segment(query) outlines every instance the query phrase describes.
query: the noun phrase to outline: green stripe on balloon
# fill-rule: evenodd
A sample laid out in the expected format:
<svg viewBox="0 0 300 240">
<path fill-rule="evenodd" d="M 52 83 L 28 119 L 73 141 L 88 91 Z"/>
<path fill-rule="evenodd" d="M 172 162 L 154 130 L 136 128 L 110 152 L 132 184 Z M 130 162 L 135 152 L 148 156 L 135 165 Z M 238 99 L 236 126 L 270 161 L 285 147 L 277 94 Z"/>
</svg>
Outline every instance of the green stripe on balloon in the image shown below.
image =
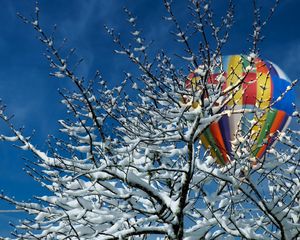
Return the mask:
<svg viewBox="0 0 300 240">
<path fill-rule="evenodd" d="M 245 71 L 245 68 L 246 70 L 249 65 L 250 67 L 250 63 L 249 60 L 248 60 L 246 55 L 241 55 L 242 59 L 243 70 Z"/>
<path fill-rule="evenodd" d="M 257 140 L 257 142 L 253 151 L 253 154 L 255 157 L 263 145 L 263 142 L 265 138 L 269 135 L 270 131 L 270 129 L 273 123 L 276 116 L 278 110 L 273 109 L 269 109 L 271 110 L 267 113 L 266 119 L 265 121 L 262 129 Z"/>
</svg>

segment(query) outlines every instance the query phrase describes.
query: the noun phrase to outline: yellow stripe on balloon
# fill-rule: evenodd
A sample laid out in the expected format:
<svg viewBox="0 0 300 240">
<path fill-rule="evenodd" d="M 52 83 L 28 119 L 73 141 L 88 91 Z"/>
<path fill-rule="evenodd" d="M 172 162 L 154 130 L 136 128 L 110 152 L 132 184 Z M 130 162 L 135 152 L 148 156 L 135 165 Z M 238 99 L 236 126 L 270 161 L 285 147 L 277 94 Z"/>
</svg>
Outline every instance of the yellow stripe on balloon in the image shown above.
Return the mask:
<svg viewBox="0 0 300 240">
<path fill-rule="evenodd" d="M 242 59 L 240 55 L 235 55 L 230 57 L 228 64 L 227 73 L 228 71 L 227 82 L 226 80 L 227 87 L 234 85 L 239 84 L 243 78 L 243 70 Z M 239 110 L 243 104 L 243 97 L 242 84 L 241 84 L 237 87 L 237 91 L 233 96 L 233 98 L 229 101 L 228 106 L 234 108 L 231 110 Z M 232 141 L 236 138 L 235 134 L 238 130 L 239 124 L 241 120 L 242 116 L 243 115 L 238 113 L 234 113 L 231 115 L 230 128 L 230 140 Z"/>
<path fill-rule="evenodd" d="M 219 161 L 217 155 L 215 151 L 211 145 L 208 141 L 206 137 L 204 136 L 204 132 L 200 137 L 200 139 L 202 143 L 203 145 L 204 143 L 205 149 L 210 149 L 211 154 L 213 158 L 217 160 L 217 162 L 220 162 L 220 159 Z"/>
<path fill-rule="evenodd" d="M 257 72 L 257 95 L 256 106 L 260 109 L 264 110 L 270 106 L 271 94 L 271 80 L 270 75 L 269 73 Z"/>
<path fill-rule="evenodd" d="M 226 80 L 227 87 L 237 84 L 243 79 L 243 70 L 242 59 L 240 55 L 235 55 L 230 57 L 227 70 L 228 74 L 227 81 Z M 238 87 L 239 90 L 234 94 L 233 98 L 228 104 L 228 106 L 238 105 L 242 105 L 243 103 L 243 96 L 242 85 L 241 83 Z"/>
</svg>

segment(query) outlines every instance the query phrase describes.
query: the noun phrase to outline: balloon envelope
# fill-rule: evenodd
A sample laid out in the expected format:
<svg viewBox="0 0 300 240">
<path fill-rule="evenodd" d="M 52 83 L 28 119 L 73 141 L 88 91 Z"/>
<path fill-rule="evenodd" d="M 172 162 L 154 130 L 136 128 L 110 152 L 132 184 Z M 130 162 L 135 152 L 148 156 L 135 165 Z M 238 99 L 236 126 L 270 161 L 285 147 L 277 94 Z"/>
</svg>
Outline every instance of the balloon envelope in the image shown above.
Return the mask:
<svg viewBox="0 0 300 240">
<path fill-rule="evenodd" d="M 209 73 L 207 81 L 208 85 L 219 85 L 222 92 L 224 92 L 233 86 L 237 85 L 232 101 L 231 99 L 224 108 L 238 110 L 248 109 L 243 113 L 235 113 L 221 117 L 218 122 L 213 122 L 203 133 L 200 138 L 205 147 L 210 149 L 211 153 L 218 163 L 224 165 L 237 157 L 236 153 L 239 147 L 249 145 L 249 154 L 257 159 L 262 158 L 268 147 L 274 144 L 278 132 L 283 131 L 290 122 L 293 109 L 292 103 L 294 102 L 295 96 L 293 89 L 287 91 L 287 87 L 291 86 L 291 81 L 277 65 L 269 61 L 264 61 L 258 58 L 251 58 L 245 55 L 231 55 L 222 57 L 219 66 Z M 190 88 L 198 82 L 203 76 L 203 72 L 196 70 L 189 75 L 185 87 Z M 247 136 L 248 138 L 243 140 L 242 136 Z"/>
</svg>

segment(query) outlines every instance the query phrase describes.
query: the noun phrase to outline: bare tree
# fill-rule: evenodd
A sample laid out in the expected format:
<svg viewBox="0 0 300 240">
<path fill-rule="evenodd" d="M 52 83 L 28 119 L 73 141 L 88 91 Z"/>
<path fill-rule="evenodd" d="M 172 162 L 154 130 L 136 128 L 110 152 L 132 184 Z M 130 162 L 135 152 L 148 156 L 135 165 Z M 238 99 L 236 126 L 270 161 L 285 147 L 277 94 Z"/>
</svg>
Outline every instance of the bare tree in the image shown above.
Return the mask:
<svg viewBox="0 0 300 240">
<path fill-rule="evenodd" d="M 3 141 L 18 142 L 23 150 L 31 151 L 38 159 L 28 169 L 28 173 L 50 193 L 46 196 L 35 196 L 34 202 L 21 202 L 1 193 L 1 198 L 32 215 L 15 226 L 14 237 L 20 239 L 145 239 L 155 236 L 164 239 L 226 239 L 237 237 L 245 239 L 297 239 L 300 235 L 299 132 L 288 129 L 284 132 L 276 132 L 277 147 L 269 147 L 263 159 L 255 159 L 252 154 L 255 143 L 251 134 L 265 113 L 266 109 L 257 114 L 255 110 L 239 109 L 234 99 L 246 78 L 232 69 L 232 74 L 238 76 L 238 81 L 224 90 L 221 86 L 225 80 L 221 77 L 215 85 L 210 82 L 211 72 L 218 67 L 222 73 L 222 48 L 227 41 L 234 17 L 234 4 L 230 0 L 222 18 L 215 17 L 209 0 L 191 0 L 188 5 L 191 14 L 187 26 L 181 26 L 168 0 L 163 1 L 167 14 L 166 20 L 174 23 L 174 37 L 182 44 L 185 55 L 177 56 L 186 61 L 186 69 L 197 70 L 200 78 L 187 88 L 187 74 L 178 67 L 163 50 L 152 59 L 149 53 L 151 44 L 145 40 L 137 26 L 136 17 L 126 8 L 132 41 L 128 46 L 122 42 L 119 34 L 107 27 L 107 31 L 117 46 L 116 53 L 124 55 L 137 66 L 139 73 L 137 77 L 127 72 L 121 84 L 110 89 L 97 71 L 92 81 L 84 81 L 82 77 L 76 75 L 77 64 L 72 65 L 73 49 L 65 56 L 54 41 L 54 37 L 46 33 L 40 24 L 38 6 L 36 6 L 34 19 L 21 18 L 35 29 L 46 50 L 45 55 L 49 62 L 53 77 L 69 79 L 76 88 L 60 92 L 69 115 L 68 119 L 60 120 L 61 130 L 67 137 L 49 139 L 49 147 L 46 152 L 38 149 L 31 140 L 13 125 L 2 107 L 0 116 L 12 132 L 12 136 L 0 135 Z M 249 131 L 237 130 L 235 142 L 235 155 L 230 156 L 230 164 L 219 165 L 212 156 L 213 149 L 205 148 L 199 136 L 214 122 L 226 115 L 244 113 L 254 111 L 257 115 L 255 121 L 249 121 Z M 267 18 L 263 19 L 259 8 L 254 0 L 253 40 L 247 60 L 251 68 L 255 57 L 259 54 L 258 45 L 261 39 L 261 29 L 269 20 L 278 4 L 276 0 Z M 275 101 L 279 101 L 296 85 L 294 81 Z M 299 120 L 299 114 L 295 111 L 292 116 Z"/>
</svg>

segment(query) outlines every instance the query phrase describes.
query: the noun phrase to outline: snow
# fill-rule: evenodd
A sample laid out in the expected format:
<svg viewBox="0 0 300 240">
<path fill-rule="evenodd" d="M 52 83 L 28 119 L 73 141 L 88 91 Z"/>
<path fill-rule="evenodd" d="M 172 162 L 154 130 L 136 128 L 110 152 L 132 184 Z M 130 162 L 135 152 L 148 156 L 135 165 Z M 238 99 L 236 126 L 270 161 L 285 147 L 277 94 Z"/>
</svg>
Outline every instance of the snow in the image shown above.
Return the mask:
<svg viewBox="0 0 300 240">
<path fill-rule="evenodd" d="M 51 48 L 53 45 L 53 41 L 54 40 L 50 39 L 48 41 L 48 46 Z"/>
<path fill-rule="evenodd" d="M 14 142 L 18 140 L 18 137 L 17 136 L 13 136 L 7 137 L 9 136 L 0 135 L 0 139 L 5 141 Z"/>
<path fill-rule="evenodd" d="M 194 56 L 190 56 L 186 57 L 187 56 L 182 56 L 183 59 L 187 61 L 193 62 L 195 59 L 195 57 Z"/>
<path fill-rule="evenodd" d="M 198 75 L 203 76 L 205 76 L 207 71 L 206 71 L 204 66 L 202 65 L 200 65 L 195 71 Z"/>
<path fill-rule="evenodd" d="M 133 18 L 131 18 L 127 20 L 131 23 L 135 22 L 136 19 L 132 17 Z"/>
<path fill-rule="evenodd" d="M 137 83 L 133 83 L 132 88 L 134 89 L 138 89 L 138 87 Z"/>
<path fill-rule="evenodd" d="M 255 58 L 257 58 L 258 57 L 256 53 L 252 52 L 247 56 L 247 60 L 250 62 L 253 62 Z"/>
<path fill-rule="evenodd" d="M 135 40 L 140 44 L 142 44 L 143 41 L 140 37 Z M 145 46 L 140 47 L 143 48 L 147 49 L 145 47 Z"/>
<path fill-rule="evenodd" d="M 140 31 L 135 31 L 133 32 L 132 33 L 133 36 L 138 36 L 140 33 Z"/>
<path fill-rule="evenodd" d="M 134 48 L 134 51 L 143 51 L 147 48 L 144 46 L 142 46 L 138 48 Z"/>
<path fill-rule="evenodd" d="M 127 54 L 126 51 L 123 51 L 115 50 L 114 49 L 115 53 L 120 54 L 124 54 L 122 55 Z"/>
<path fill-rule="evenodd" d="M 58 66 L 58 68 L 60 72 L 64 72 L 66 70 L 67 66 L 66 62 L 64 62 L 63 61 L 62 66 Z"/>
<path fill-rule="evenodd" d="M 58 71 L 51 74 L 54 75 L 52 76 L 59 78 L 64 78 L 65 76 L 62 72 Z"/>
<path fill-rule="evenodd" d="M 37 26 L 38 26 L 38 21 L 36 20 L 32 22 L 32 25 Z"/>
</svg>

